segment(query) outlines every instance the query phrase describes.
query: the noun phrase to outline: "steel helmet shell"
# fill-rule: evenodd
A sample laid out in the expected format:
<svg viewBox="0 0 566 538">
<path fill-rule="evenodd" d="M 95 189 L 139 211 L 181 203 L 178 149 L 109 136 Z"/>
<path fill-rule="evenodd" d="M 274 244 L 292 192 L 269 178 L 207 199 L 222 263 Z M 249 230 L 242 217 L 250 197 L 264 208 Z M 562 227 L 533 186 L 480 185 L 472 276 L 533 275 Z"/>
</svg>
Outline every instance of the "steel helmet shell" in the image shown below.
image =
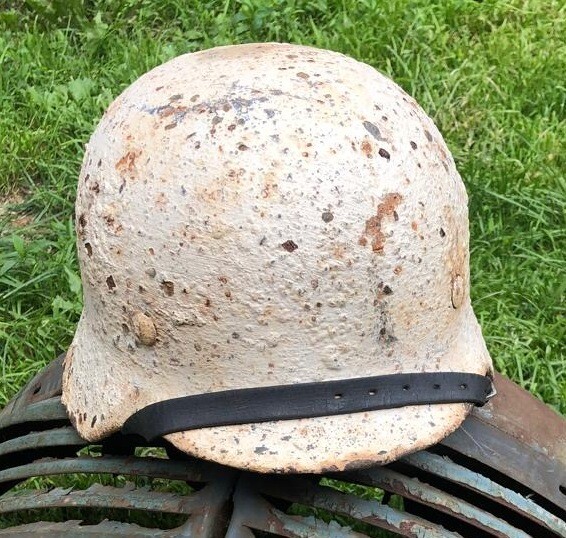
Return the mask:
<svg viewBox="0 0 566 538">
<path fill-rule="evenodd" d="M 65 361 L 62 399 L 81 436 L 93 442 L 118 430 L 134 412 L 156 401 L 223 390 L 408 372 L 461 371 L 486 375 L 492 364 L 470 303 L 467 194 L 451 155 L 433 122 L 407 93 L 372 67 L 335 52 L 288 44 L 251 44 L 217 48 L 177 57 L 140 77 L 110 105 L 87 145 L 79 181 L 76 208 L 77 239 L 84 294 L 84 310 Z M 424 405 L 334 416 L 207 428 L 166 435 L 171 444 L 192 455 L 242 468 L 270 472 L 319 472 L 387 462 L 436 442 L 459 426 L 471 408 L 467 403 Z"/>
</svg>

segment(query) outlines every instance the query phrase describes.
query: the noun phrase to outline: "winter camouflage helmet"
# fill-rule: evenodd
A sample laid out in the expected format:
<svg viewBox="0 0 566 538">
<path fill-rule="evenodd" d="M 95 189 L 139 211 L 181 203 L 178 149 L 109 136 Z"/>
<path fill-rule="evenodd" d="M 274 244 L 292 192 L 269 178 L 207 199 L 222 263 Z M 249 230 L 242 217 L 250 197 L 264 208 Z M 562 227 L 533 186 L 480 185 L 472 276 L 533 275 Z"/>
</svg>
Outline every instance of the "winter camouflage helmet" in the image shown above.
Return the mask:
<svg viewBox="0 0 566 538">
<path fill-rule="evenodd" d="M 398 86 L 371 67 L 335 52 L 288 44 L 252 44 L 217 48 L 175 58 L 143 75 L 111 104 L 87 145 L 78 188 L 76 211 L 78 246 L 84 292 L 84 310 L 64 364 L 63 401 L 80 435 L 93 442 L 121 429 L 146 408 L 156 411 L 144 423 L 171 421 L 159 431 L 174 447 L 194 456 L 237 467 L 265 472 L 320 472 L 384 463 L 437 442 L 460 425 L 473 404 L 453 394 L 469 387 L 466 381 L 448 390 L 438 380 L 448 373 L 490 376 L 492 365 L 470 302 L 467 194 L 451 155 L 435 125 L 414 100 Z M 340 383 L 355 392 L 353 405 Z M 451 397 L 429 399 L 435 391 Z M 372 407 L 371 399 L 381 399 L 381 407 Z"/>
</svg>

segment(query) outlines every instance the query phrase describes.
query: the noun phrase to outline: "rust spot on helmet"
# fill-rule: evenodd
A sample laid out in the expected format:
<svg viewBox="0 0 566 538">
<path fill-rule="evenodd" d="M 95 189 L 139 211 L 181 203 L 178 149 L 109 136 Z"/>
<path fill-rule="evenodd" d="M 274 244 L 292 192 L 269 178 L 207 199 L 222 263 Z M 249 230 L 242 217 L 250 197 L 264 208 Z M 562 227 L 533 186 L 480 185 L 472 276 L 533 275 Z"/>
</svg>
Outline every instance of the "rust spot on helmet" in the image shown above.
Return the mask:
<svg viewBox="0 0 566 538">
<path fill-rule="evenodd" d="M 140 343 L 146 346 L 152 346 L 155 344 L 157 337 L 157 333 L 155 325 L 152 318 L 140 311 L 135 311 L 131 318 L 132 325 L 136 336 Z"/>
<path fill-rule="evenodd" d="M 173 106 L 170 104 L 157 108 L 157 113 L 160 118 L 166 118 L 174 115 L 181 118 L 187 113 L 189 107 L 183 106 Z"/>
<path fill-rule="evenodd" d="M 347 251 L 346 247 L 342 244 L 339 244 L 333 247 L 333 256 L 337 259 L 344 259 L 345 255 Z"/>
<path fill-rule="evenodd" d="M 394 221 L 398 219 L 396 209 L 403 197 L 398 193 L 389 193 L 383 198 L 382 202 L 378 204 L 376 215 L 369 218 L 365 224 L 365 229 L 358 242 L 360 245 L 365 246 L 368 241 L 367 235 L 371 238 L 371 243 L 373 252 L 382 253 L 385 243 L 385 236 L 381 230 L 381 226 L 384 218 L 389 217 L 393 217 Z"/>
<path fill-rule="evenodd" d="M 364 140 L 361 145 L 361 149 L 364 154 L 367 158 L 372 158 L 372 153 L 373 149 L 371 144 L 368 140 Z"/>
<path fill-rule="evenodd" d="M 136 150 L 134 151 L 128 151 L 115 165 L 116 170 L 121 174 L 127 174 L 131 177 L 133 171 L 135 167 L 136 159 L 141 155 L 142 151 L 140 150 Z"/>
<path fill-rule="evenodd" d="M 392 215 L 402 199 L 402 196 L 398 193 L 389 193 L 384 197 L 382 202 L 378 205 L 377 210 L 378 214 L 385 216 Z"/>
</svg>

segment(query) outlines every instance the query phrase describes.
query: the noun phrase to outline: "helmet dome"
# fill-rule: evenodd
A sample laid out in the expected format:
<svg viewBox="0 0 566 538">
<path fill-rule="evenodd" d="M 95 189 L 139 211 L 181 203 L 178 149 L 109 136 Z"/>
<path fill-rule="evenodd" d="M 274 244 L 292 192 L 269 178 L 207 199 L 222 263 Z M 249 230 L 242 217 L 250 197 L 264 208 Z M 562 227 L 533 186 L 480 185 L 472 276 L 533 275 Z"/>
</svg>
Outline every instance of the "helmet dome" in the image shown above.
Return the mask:
<svg viewBox="0 0 566 538">
<path fill-rule="evenodd" d="M 81 436 L 93 442 L 118 430 L 137 410 L 161 400 L 225 390 L 313 382 L 410 372 L 491 372 L 491 361 L 470 303 L 467 194 L 452 157 L 434 123 L 407 93 L 373 68 L 338 53 L 303 46 L 271 43 L 222 47 L 177 57 L 141 76 L 110 105 L 88 143 L 79 180 L 76 208 L 77 240 L 84 292 L 84 310 L 65 362 L 62 398 Z M 458 427 L 471 408 L 468 403 L 416 405 L 339 415 L 203 428 L 166 435 L 171 444 L 194 456 L 256 471 L 319 472 L 387 462 L 436 442 Z"/>
</svg>

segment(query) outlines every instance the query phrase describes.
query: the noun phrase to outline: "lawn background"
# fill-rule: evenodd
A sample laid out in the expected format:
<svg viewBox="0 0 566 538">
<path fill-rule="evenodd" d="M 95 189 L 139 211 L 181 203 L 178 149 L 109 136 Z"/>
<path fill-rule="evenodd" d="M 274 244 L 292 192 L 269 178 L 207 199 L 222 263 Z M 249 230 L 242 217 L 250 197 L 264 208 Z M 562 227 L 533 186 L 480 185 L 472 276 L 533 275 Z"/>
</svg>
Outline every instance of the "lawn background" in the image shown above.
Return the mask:
<svg viewBox="0 0 566 538">
<path fill-rule="evenodd" d="M 337 50 L 369 63 L 390 76 L 415 98 L 434 119 L 450 147 L 470 195 L 472 301 L 497 368 L 562 413 L 566 413 L 566 377 L 564 295 L 566 286 L 565 257 L 566 222 L 565 139 L 566 8 L 560 0 L 491 1 L 365 0 L 233 0 L 200 2 L 175 0 L 134 1 L 86 0 L 0 0 L 0 406 L 4 404 L 38 368 L 66 349 L 81 311 L 81 289 L 74 244 L 73 201 L 84 145 L 107 105 L 131 82 L 151 68 L 179 54 L 223 44 L 257 41 L 288 41 Z"/>
</svg>

